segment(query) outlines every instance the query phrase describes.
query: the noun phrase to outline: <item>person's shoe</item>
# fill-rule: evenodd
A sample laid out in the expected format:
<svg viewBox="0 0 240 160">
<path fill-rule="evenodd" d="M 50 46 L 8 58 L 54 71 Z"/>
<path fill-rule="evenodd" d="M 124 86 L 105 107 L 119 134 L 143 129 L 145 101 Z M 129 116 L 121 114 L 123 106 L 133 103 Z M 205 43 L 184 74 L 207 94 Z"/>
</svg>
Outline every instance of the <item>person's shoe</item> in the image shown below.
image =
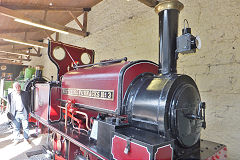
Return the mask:
<svg viewBox="0 0 240 160">
<path fill-rule="evenodd" d="M 31 140 L 27 139 L 24 140 L 29 144 L 31 144 Z"/>
<path fill-rule="evenodd" d="M 14 140 L 13 145 L 16 145 L 22 142 L 22 140 Z"/>
</svg>

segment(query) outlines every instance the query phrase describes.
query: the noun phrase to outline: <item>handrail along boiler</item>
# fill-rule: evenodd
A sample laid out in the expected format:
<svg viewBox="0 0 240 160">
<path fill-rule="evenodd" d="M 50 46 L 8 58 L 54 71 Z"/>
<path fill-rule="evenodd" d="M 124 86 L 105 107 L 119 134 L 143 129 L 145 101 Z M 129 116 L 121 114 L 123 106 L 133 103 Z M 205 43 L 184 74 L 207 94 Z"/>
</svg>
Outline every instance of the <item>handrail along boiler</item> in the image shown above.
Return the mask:
<svg viewBox="0 0 240 160">
<path fill-rule="evenodd" d="M 176 64 L 179 52 L 185 54 L 195 52 L 200 43 L 200 39 L 191 35 L 191 29 L 184 27 L 182 35 L 178 37 L 178 17 L 180 12 L 183 8 L 183 4 L 177 0 L 164 0 L 159 2 L 155 9 L 159 16 L 159 64 L 146 60 L 142 60 L 131 62 L 126 58 L 115 60 L 108 60 L 94 64 L 94 52 L 95 51 L 58 42 L 49 41 L 49 57 L 58 69 L 58 80 L 48 82 L 38 79 L 33 83 L 29 83 L 27 89 L 31 94 L 32 103 L 31 116 L 43 125 L 49 128 L 49 148 L 52 152 L 55 159 L 128 159 L 156 159 L 160 160 L 181 159 L 210 159 L 215 158 L 222 159 L 226 159 L 226 146 L 224 145 L 200 139 L 201 128 L 206 128 L 205 115 L 205 103 L 201 101 L 200 95 L 196 84 L 192 78 L 186 75 L 176 73 Z M 57 51 L 61 48 L 63 56 L 59 58 Z M 84 56 L 87 56 L 89 61 L 84 63 Z"/>
</svg>

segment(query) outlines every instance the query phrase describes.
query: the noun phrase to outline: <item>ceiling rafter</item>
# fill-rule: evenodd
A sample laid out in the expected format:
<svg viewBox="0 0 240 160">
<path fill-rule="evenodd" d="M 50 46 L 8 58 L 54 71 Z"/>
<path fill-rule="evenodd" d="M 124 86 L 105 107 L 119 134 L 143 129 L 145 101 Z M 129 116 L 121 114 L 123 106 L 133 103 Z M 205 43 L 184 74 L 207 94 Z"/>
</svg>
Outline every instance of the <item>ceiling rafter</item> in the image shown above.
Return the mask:
<svg viewBox="0 0 240 160">
<path fill-rule="evenodd" d="M 87 32 L 87 20 L 88 12 L 91 11 L 91 8 L 84 8 L 83 12 L 80 14 L 83 14 L 83 25 L 74 14 L 72 11 L 69 11 L 69 13 L 72 17 L 74 20 L 82 30 L 83 32 L 87 33 L 88 36 L 89 34 L 89 32 Z"/>
<path fill-rule="evenodd" d="M 9 36 L 6 34 L 0 34 L 0 38 L 4 40 L 9 40 L 18 42 L 24 44 L 25 42 L 25 45 L 30 46 L 38 46 L 42 48 L 48 47 L 49 46 L 45 43 L 34 41 L 30 40 L 26 40 L 20 39 L 16 37 Z"/>
<path fill-rule="evenodd" d="M 43 21 L 46 21 L 48 11 L 46 10 L 45 9 L 43 17 Z"/>
<path fill-rule="evenodd" d="M 9 56 L 0 56 L 0 59 L 5 60 L 12 60 L 16 61 L 14 60 L 21 61 L 28 61 L 28 62 L 32 60 L 30 59 L 25 59 L 16 57 L 12 57 L 8 55 Z"/>
<path fill-rule="evenodd" d="M 0 50 L 13 50 L 17 52 L 27 52 L 28 50 L 33 48 L 34 47 L 24 46 L 23 45 L 19 46 L 14 44 L 10 44 L 10 43 L 6 45 L 2 45 L 2 47 L 0 44 Z"/>
<path fill-rule="evenodd" d="M 44 1 L 34 2 L 36 1 L 24 1 L 18 2 L 14 0 L 10 1 L 4 1 L 0 0 L 0 22 L 3 23 L 5 25 L 0 26 L 0 51 L 0 55 L 6 54 L 8 56 L 18 56 L 18 58 L 22 57 L 26 59 L 30 60 L 30 56 L 34 56 L 41 57 L 41 47 L 48 47 L 48 45 L 44 43 L 38 41 L 47 38 L 51 40 L 59 41 L 60 33 L 73 34 L 85 37 L 89 35 L 89 32 L 87 32 L 87 27 L 88 13 L 94 5 L 98 4 L 102 0 L 80 1 L 76 0 L 69 2 L 62 0 L 56 2 L 55 1 L 53 5 L 48 2 Z M 73 19 L 77 25 L 77 26 L 73 28 L 65 26 L 68 23 L 72 21 Z M 15 40 L 19 42 L 23 42 L 22 44 L 18 44 L 15 42 L 7 42 L 6 39 Z M 40 43 L 40 47 L 31 45 L 36 43 Z M 3 60 L 9 62 L 14 62 L 17 60 Z M 17 24 L 19 22 L 26 25 Z M 4 21 L 9 22 L 5 24 Z M 5 39 L 4 42 L 1 39 Z M 3 62 L 2 58 L 0 61 Z M 20 62 L 19 58 L 17 61 Z M 53 32 L 55 35 L 53 36 Z"/>
<path fill-rule="evenodd" d="M 44 31 L 45 35 L 48 37 L 49 37 L 50 40 L 55 41 L 51 36 L 45 29 Z"/>
<path fill-rule="evenodd" d="M 23 55 L 14 55 L 6 53 L 0 52 L 0 57 L 4 58 L 2 57 L 7 58 L 19 58 Z M 27 56 L 23 56 L 26 58 L 27 58 Z"/>
<path fill-rule="evenodd" d="M 88 11 L 84 11 L 83 20 L 83 31 L 86 32 L 87 32 L 87 23 L 88 15 Z"/>
<path fill-rule="evenodd" d="M 4 53 L 8 54 L 19 55 L 32 56 L 40 57 L 42 55 L 40 54 L 36 53 L 38 54 L 34 53 L 29 53 L 19 52 L 13 49 L 11 50 L 1 50 L 0 48 L 0 53 Z"/>
<path fill-rule="evenodd" d="M 24 32 L 24 40 L 27 40 L 27 33 L 29 32 Z"/>
<path fill-rule="evenodd" d="M 29 32 L 37 32 L 43 30 L 39 28 L 19 28 L 17 29 L 4 29 L 0 30 L 0 34 L 5 33 L 14 33 Z"/>
<path fill-rule="evenodd" d="M 55 37 L 55 41 L 59 41 L 59 33 L 57 32 Z"/>
<path fill-rule="evenodd" d="M 0 42 L 0 46 L 6 46 L 11 45 L 7 42 Z"/>
<path fill-rule="evenodd" d="M 36 49 L 34 46 L 33 48 L 37 54 L 38 56 L 42 56 L 42 54 L 40 52 L 40 48 Z"/>
<path fill-rule="evenodd" d="M 72 17 L 74 20 L 83 31 L 84 29 L 84 28 L 82 24 L 81 23 L 73 13 L 72 11 L 69 11 L 69 13 Z M 83 12 L 82 11 L 82 13 L 83 13 Z"/>
<path fill-rule="evenodd" d="M 1 63 L 8 64 L 22 65 L 24 64 L 20 62 L 15 62 L 12 60 L 1 60 Z"/>
<path fill-rule="evenodd" d="M 48 27 L 48 30 L 50 28 L 58 30 L 58 32 L 62 31 L 64 32 L 73 34 L 77 35 L 84 36 L 84 37 L 88 35 L 87 32 L 84 32 L 80 30 L 69 27 L 64 26 L 54 23 L 46 21 L 41 20 L 36 18 L 31 18 L 27 17 L 20 13 L 16 11 L 0 6 L 0 12 L 1 14 L 14 19 L 14 20 L 20 22 L 21 20 L 23 24 L 24 23 L 28 22 L 28 24 L 34 25 L 35 23 L 35 27 L 38 27 L 43 28 L 43 26 Z M 24 21 L 26 22 L 23 22 Z"/>
</svg>

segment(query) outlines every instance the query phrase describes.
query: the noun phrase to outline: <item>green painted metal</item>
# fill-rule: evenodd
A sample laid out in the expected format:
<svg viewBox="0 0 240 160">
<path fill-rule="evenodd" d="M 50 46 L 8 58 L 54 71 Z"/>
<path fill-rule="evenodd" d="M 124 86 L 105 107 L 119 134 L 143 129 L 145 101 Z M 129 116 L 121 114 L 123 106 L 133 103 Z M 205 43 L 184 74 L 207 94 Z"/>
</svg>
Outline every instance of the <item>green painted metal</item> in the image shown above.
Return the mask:
<svg viewBox="0 0 240 160">
<path fill-rule="evenodd" d="M 35 68 L 29 67 L 25 69 L 25 73 L 24 80 L 27 80 L 32 78 L 32 77 L 35 73 Z"/>
<path fill-rule="evenodd" d="M 15 81 L 4 81 L 4 90 L 8 90 L 8 88 L 12 88 L 12 86 Z"/>
</svg>

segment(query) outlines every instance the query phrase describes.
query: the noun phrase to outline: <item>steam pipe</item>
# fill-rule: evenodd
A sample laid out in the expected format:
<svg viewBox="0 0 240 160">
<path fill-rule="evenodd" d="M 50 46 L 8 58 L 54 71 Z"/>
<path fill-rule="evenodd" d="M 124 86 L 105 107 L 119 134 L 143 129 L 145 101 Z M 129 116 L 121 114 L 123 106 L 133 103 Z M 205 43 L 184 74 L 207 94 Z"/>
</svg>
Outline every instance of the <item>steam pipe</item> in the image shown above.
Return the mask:
<svg viewBox="0 0 240 160">
<path fill-rule="evenodd" d="M 159 73 L 161 73 L 164 75 L 171 73 L 176 73 L 176 65 L 177 67 L 176 56 L 175 52 L 176 50 L 176 38 L 178 35 L 178 19 L 180 11 L 183 9 L 183 4 L 177 0 L 165 0 L 161 2 L 155 7 L 155 11 L 158 13 L 159 17 Z"/>
</svg>

